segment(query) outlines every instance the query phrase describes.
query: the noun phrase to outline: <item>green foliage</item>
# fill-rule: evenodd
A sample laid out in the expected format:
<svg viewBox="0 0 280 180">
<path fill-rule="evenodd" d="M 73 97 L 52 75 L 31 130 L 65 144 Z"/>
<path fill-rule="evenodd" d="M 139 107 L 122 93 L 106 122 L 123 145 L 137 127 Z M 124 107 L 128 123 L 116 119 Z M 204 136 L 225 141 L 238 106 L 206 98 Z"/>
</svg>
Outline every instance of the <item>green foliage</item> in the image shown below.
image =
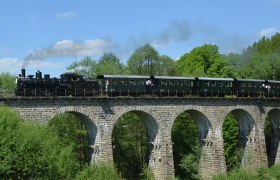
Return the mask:
<svg viewBox="0 0 280 180">
<path fill-rule="evenodd" d="M 272 154 L 272 134 L 273 136 L 272 131 L 272 123 L 268 115 L 265 119 L 264 128 L 265 140 L 266 148 L 268 159 L 268 165 L 271 166 L 272 164 L 270 157 Z"/>
<path fill-rule="evenodd" d="M 257 169 L 252 171 L 251 169 L 241 168 L 236 168 L 226 174 L 224 173 L 220 173 L 212 177 L 214 178 L 211 179 L 216 180 L 249 180 L 253 179 L 260 180 L 280 179 L 280 167 L 279 165 L 275 165 L 270 168 L 265 167 L 261 167 Z"/>
<path fill-rule="evenodd" d="M 67 113 L 57 117 L 53 120 L 50 126 L 44 126 L 31 123 L 24 123 L 18 114 L 12 110 L 4 106 L 0 106 L 0 132 L 1 136 L 0 141 L 0 177 L 6 179 L 74 179 L 77 173 L 78 174 L 77 179 L 84 179 L 83 177 L 98 179 L 104 179 L 108 178 L 113 179 L 119 179 L 116 171 L 113 167 L 103 165 L 85 168 L 80 174 L 79 172 L 88 165 L 84 162 L 81 163 L 81 156 L 80 145 L 84 146 L 80 140 L 84 138 L 85 134 L 79 123 L 76 122 L 77 119 L 71 114 Z"/>
<path fill-rule="evenodd" d="M 124 70 L 124 65 L 120 63 L 120 60 L 112 53 L 105 53 L 99 60 L 97 64 L 96 73 L 97 74 L 122 74 Z"/>
<path fill-rule="evenodd" d="M 262 167 L 261 167 L 257 169 L 257 175 L 258 179 L 262 180 L 266 180 L 270 179 L 269 176 L 268 168 Z"/>
<path fill-rule="evenodd" d="M 95 60 L 94 60 L 90 57 L 85 57 L 85 58 L 78 62 L 75 62 L 71 64 L 71 65 L 67 67 L 67 70 L 73 71 L 75 73 L 80 74 L 86 77 L 92 77 L 92 78 L 96 76 L 96 68 L 97 64 Z"/>
<path fill-rule="evenodd" d="M 135 51 L 130 57 L 127 63 L 128 65 L 128 69 L 130 72 L 130 74 L 143 75 L 156 75 L 158 71 L 157 71 L 159 67 L 160 63 L 159 62 L 159 55 L 158 53 L 151 45 L 147 44 L 135 50 Z"/>
<path fill-rule="evenodd" d="M 276 180 L 280 179 L 280 165 L 278 164 L 277 164 L 273 165 L 273 166 L 269 168 L 268 173 L 269 171 L 269 175 L 271 179 L 278 179 Z"/>
<path fill-rule="evenodd" d="M 227 60 L 219 53 L 218 48 L 216 45 L 206 44 L 205 45 L 195 48 L 190 51 L 190 53 L 187 53 L 181 57 L 178 61 L 178 65 L 179 69 L 181 75 L 188 76 L 201 76 L 220 77 L 226 77 L 233 73 L 228 70 L 232 70 L 227 66 L 229 66 L 225 60 Z"/>
<path fill-rule="evenodd" d="M 240 156 L 241 152 L 239 148 L 239 136 L 238 138 L 239 130 L 239 126 L 233 114 L 231 113 L 229 114 L 228 114 L 224 121 L 222 129 L 224 142 L 224 151 L 226 160 L 227 170 L 229 171 L 233 169 L 234 168 L 239 167 L 241 161 L 240 159 L 241 157 Z"/>
<path fill-rule="evenodd" d="M 36 125 L 36 129 L 31 125 L 23 123 L 21 119 L 18 114 L 9 109 L 5 107 L 0 107 L 0 131 L 1 135 L 0 146 L 0 177 L 3 177 L 7 179 L 22 179 L 35 178 L 60 177 L 57 168 L 53 162 L 56 158 L 55 156 L 59 153 L 55 147 L 58 142 L 53 136 L 54 135 L 49 133 L 41 127 Z"/>
<path fill-rule="evenodd" d="M 229 55 L 228 58 L 231 59 L 232 65 L 236 67 L 241 78 L 245 78 L 268 79 L 280 79 L 280 47 L 279 49 L 280 43 L 280 33 L 276 33 L 275 35 L 270 38 L 263 37 L 259 41 L 254 43 L 242 52 L 241 54 Z"/>
<path fill-rule="evenodd" d="M 86 180 L 84 179 L 91 180 L 89 179 L 96 180 L 106 180 L 104 179 L 113 180 L 121 180 L 118 175 L 117 172 L 114 167 L 110 165 L 104 164 L 100 163 L 102 164 L 94 165 L 89 165 L 84 168 L 76 177 L 75 180 Z"/>
<path fill-rule="evenodd" d="M 221 173 L 214 175 L 212 178 L 212 180 L 227 180 L 227 174 L 225 173 Z"/>
<path fill-rule="evenodd" d="M 249 170 L 244 168 L 239 168 L 241 169 L 235 169 L 229 172 L 228 178 L 226 179 L 231 180 L 248 180 L 257 179 L 256 175 L 252 173 L 253 172 Z"/>
<path fill-rule="evenodd" d="M 72 157 L 77 159 L 78 161 L 81 167 L 77 169 L 80 169 L 84 164 L 88 162 L 88 156 L 87 152 L 88 142 L 88 134 L 85 126 L 78 117 L 73 114 L 69 113 L 64 113 L 54 118 L 49 124 L 49 125 L 54 133 L 58 136 L 59 140 L 62 145 L 67 146 L 64 150 L 64 153 L 69 154 L 68 150 L 69 151 L 74 150 L 72 151 L 76 154 Z M 67 157 L 62 154 L 62 158 Z"/>
<path fill-rule="evenodd" d="M 0 76 L 0 97 L 3 96 L 8 97 L 13 96 L 16 85 L 15 82 L 16 77 L 12 75 L 9 73 L 1 73 Z"/>
<path fill-rule="evenodd" d="M 215 180 L 248 180 L 257 179 L 257 176 L 250 171 L 250 170 L 242 168 L 236 168 L 229 172 L 229 174 L 227 175 L 223 173 L 216 175 L 211 179 Z"/>
<path fill-rule="evenodd" d="M 153 173 L 149 167 L 150 166 L 144 165 L 143 169 L 142 167 L 142 171 L 140 175 L 140 176 L 142 180 L 155 180 L 155 178 L 153 174 Z"/>
<path fill-rule="evenodd" d="M 175 175 L 181 177 L 179 178 L 188 179 L 190 178 L 197 179 L 199 178 L 198 171 L 199 171 L 200 149 L 198 130 L 198 129 L 193 119 L 192 120 L 188 113 L 184 112 L 177 117 L 172 127 L 172 141 L 174 142 L 173 147 L 173 155 L 175 170 Z"/>
<path fill-rule="evenodd" d="M 173 76 L 177 75 L 177 71 L 176 62 L 172 59 L 169 57 L 165 55 L 159 57 L 159 62 L 160 64 L 157 71 L 156 75 L 165 76 Z"/>
<path fill-rule="evenodd" d="M 127 113 L 119 119 L 117 123 L 114 128 L 112 137 L 113 153 L 114 161 L 118 170 L 119 174 L 123 177 L 130 179 L 133 179 L 138 177 L 140 173 L 142 168 L 147 162 L 147 141 L 148 139 L 147 134 L 147 130 L 139 116 L 133 113 Z"/>
<path fill-rule="evenodd" d="M 201 179 L 201 177 L 199 173 L 199 163 L 200 157 L 199 153 L 195 153 L 197 154 L 188 154 L 184 156 L 179 165 L 182 170 L 183 174 L 179 175 L 180 178 L 186 179 L 190 179 L 197 180 Z"/>
</svg>

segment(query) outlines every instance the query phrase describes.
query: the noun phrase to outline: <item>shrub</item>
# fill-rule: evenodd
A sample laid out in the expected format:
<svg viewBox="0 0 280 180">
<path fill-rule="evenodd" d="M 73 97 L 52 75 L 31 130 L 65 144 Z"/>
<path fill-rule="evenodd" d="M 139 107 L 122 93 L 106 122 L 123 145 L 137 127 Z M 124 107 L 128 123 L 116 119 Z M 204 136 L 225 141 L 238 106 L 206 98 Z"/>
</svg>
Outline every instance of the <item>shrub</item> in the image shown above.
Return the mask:
<svg viewBox="0 0 280 180">
<path fill-rule="evenodd" d="M 106 164 L 102 163 L 97 165 L 96 164 L 87 166 L 77 175 L 75 179 L 78 180 L 90 179 L 99 180 L 109 179 L 112 180 L 121 180 L 121 179 L 118 175 L 116 170 L 113 166 Z"/>
</svg>

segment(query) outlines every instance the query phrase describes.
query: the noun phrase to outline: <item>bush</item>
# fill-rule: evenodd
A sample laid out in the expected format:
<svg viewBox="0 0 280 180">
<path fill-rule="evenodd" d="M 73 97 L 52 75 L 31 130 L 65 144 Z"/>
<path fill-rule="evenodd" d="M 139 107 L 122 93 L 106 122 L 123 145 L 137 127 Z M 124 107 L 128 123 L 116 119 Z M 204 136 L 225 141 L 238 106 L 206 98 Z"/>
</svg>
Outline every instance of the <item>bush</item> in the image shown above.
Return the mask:
<svg viewBox="0 0 280 180">
<path fill-rule="evenodd" d="M 1 136 L 0 141 L 0 177 L 6 179 L 47 179 L 51 178 L 56 179 L 73 179 L 78 171 L 80 171 L 79 167 L 79 163 L 74 153 L 73 146 L 70 145 L 66 146 L 61 143 L 55 133 L 51 131 L 49 127 L 28 123 L 24 123 L 20 116 L 14 111 L 4 106 L 0 106 L 0 132 Z"/>
<path fill-rule="evenodd" d="M 213 177 L 212 179 L 215 180 L 249 180 L 253 179 L 260 180 L 273 180 L 280 179 L 280 165 L 275 165 L 270 168 L 265 167 L 261 167 L 259 168 L 255 171 L 253 171 L 249 169 L 241 168 L 237 168 L 231 171 L 227 174 L 225 173 L 221 173 L 214 176 Z"/>
<path fill-rule="evenodd" d="M 269 167 L 268 173 L 269 171 L 269 175 L 271 179 L 276 179 L 274 180 L 279 179 L 280 179 L 280 164 L 276 165 L 273 165 L 270 169 Z"/>
<path fill-rule="evenodd" d="M 99 180 L 109 179 L 112 180 L 121 180 L 121 179 L 118 175 L 116 170 L 113 166 L 106 164 L 101 163 L 101 164 L 96 165 L 96 164 L 87 166 L 77 175 L 75 179 L 78 180 L 90 179 Z"/>
<path fill-rule="evenodd" d="M 153 173 L 149 167 L 150 166 L 144 165 L 144 167 L 142 169 L 142 173 L 140 175 L 141 179 L 146 180 L 154 180 L 155 178 L 153 174 Z"/>
</svg>

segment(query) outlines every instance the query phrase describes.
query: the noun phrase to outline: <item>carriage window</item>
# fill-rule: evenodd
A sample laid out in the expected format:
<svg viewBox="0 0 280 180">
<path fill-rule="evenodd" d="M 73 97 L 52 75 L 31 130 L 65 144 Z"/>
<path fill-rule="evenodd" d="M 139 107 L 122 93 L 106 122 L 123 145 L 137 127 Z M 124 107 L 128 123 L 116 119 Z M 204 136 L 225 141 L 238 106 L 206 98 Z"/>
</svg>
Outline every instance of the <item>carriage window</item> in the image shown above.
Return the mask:
<svg viewBox="0 0 280 180">
<path fill-rule="evenodd" d="M 229 84 L 229 87 L 233 87 L 233 83 L 231 81 Z"/>
<path fill-rule="evenodd" d="M 193 81 L 191 81 L 190 84 L 191 87 L 195 86 L 194 85 Z M 188 83 L 189 85 L 189 80 Z"/>
<path fill-rule="evenodd" d="M 170 84 L 171 86 L 175 84 L 174 81 L 175 80 L 170 80 L 169 82 L 169 86 Z"/>
<path fill-rule="evenodd" d="M 218 82 L 218 87 L 223 87 L 223 82 Z"/>
<path fill-rule="evenodd" d="M 252 87 L 251 83 L 248 83 L 248 87 Z"/>
<path fill-rule="evenodd" d="M 166 80 L 162 80 L 161 83 L 161 85 L 167 85 L 167 84 Z"/>
<path fill-rule="evenodd" d="M 139 81 L 139 85 L 143 85 L 144 84 L 144 80 L 140 79 Z"/>
<path fill-rule="evenodd" d="M 130 79 L 129 82 L 130 85 L 136 85 L 136 81 L 132 79 Z"/>
<path fill-rule="evenodd" d="M 241 83 L 241 87 L 246 87 L 246 83 Z"/>
<path fill-rule="evenodd" d="M 204 82 L 206 86 L 209 86 L 209 81 L 206 81 Z"/>
<path fill-rule="evenodd" d="M 185 81 L 186 86 L 190 86 L 190 81 Z"/>
<path fill-rule="evenodd" d="M 117 85 L 118 84 L 116 79 L 113 79 L 112 81 L 113 85 Z"/>
<path fill-rule="evenodd" d="M 216 81 L 212 82 L 212 87 L 216 87 L 216 82 L 214 82 Z"/>
<path fill-rule="evenodd" d="M 126 85 L 127 84 L 126 80 L 122 79 L 120 81 L 121 86 L 122 85 Z"/>
<path fill-rule="evenodd" d="M 228 81 L 224 82 L 224 86 L 226 87 L 230 87 L 231 82 L 226 82 Z"/>
<path fill-rule="evenodd" d="M 181 80 L 177 80 L 177 85 L 179 86 L 183 86 L 183 82 Z"/>
</svg>

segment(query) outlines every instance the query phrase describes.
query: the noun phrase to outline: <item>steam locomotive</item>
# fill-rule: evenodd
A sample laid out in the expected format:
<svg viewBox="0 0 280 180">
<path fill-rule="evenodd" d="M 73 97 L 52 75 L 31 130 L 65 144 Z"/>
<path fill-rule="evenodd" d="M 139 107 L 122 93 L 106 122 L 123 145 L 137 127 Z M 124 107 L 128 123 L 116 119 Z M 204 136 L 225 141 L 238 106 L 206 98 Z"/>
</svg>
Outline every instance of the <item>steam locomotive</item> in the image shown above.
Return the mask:
<svg viewBox="0 0 280 180">
<path fill-rule="evenodd" d="M 35 75 L 25 75 L 25 69 L 22 69 L 17 79 L 16 91 L 15 92 L 16 96 L 105 96 L 139 96 L 154 95 L 158 97 L 174 96 L 181 97 L 197 96 L 202 97 L 222 97 L 226 96 L 247 97 L 267 97 L 280 98 L 280 81 L 270 80 L 245 79 L 227 78 L 190 77 L 162 76 L 124 75 L 99 75 L 96 79 L 86 78 L 80 75 L 72 73 L 65 73 L 60 75 L 60 78 L 50 78 L 50 74 L 45 74 L 43 78 L 41 72 L 37 71 Z"/>
<path fill-rule="evenodd" d="M 60 78 L 50 78 L 50 74 L 45 74 L 43 78 L 41 71 L 37 71 L 35 75 L 30 75 L 26 76 L 25 69 L 21 69 L 21 73 L 16 79 L 16 86 L 15 95 L 18 96 L 94 96 L 99 93 L 99 88 L 98 81 L 94 79 L 84 78 L 80 75 L 71 73 L 60 74 Z"/>
</svg>

